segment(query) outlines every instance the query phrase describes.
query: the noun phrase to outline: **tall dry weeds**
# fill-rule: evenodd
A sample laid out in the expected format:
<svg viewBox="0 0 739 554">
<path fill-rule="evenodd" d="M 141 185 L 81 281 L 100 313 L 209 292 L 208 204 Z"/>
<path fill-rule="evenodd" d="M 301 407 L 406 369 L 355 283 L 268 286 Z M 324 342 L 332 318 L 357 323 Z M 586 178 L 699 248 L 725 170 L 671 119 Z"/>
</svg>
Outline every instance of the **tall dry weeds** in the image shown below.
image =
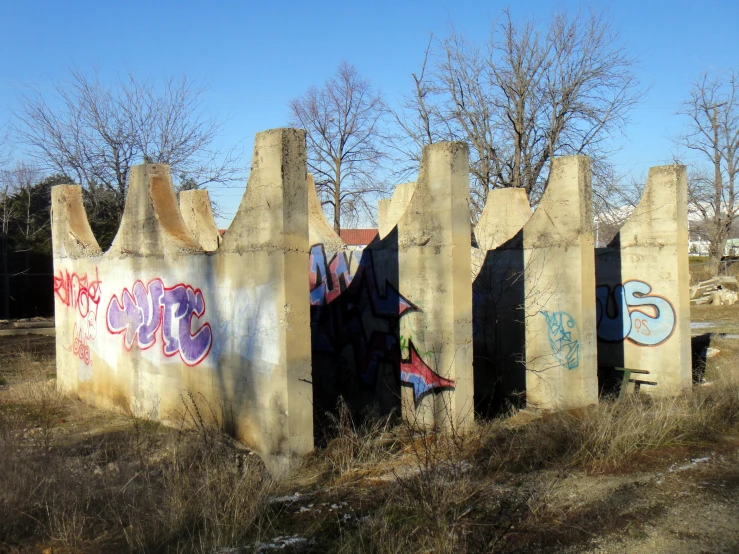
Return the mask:
<svg viewBox="0 0 739 554">
<path fill-rule="evenodd" d="M 259 538 L 260 519 L 264 513 L 273 482 L 260 460 L 216 429 L 209 429 L 202 420 L 196 431 L 166 429 L 156 424 L 133 418 L 127 428 L 85 436 L 66 435 L 59 426 L 60 416 L 70 411 L 72 401 L 58 394 L 45 379 L 29 380 L 9 388 L 0 398 L 0 465 L 3 475 L 3 485 L 0 489 L 0 551 L 21 544 L 55 545 L 80 550 L 150 552 L 212 552 L 215 547 L 248 545 Z"/>
</svg>

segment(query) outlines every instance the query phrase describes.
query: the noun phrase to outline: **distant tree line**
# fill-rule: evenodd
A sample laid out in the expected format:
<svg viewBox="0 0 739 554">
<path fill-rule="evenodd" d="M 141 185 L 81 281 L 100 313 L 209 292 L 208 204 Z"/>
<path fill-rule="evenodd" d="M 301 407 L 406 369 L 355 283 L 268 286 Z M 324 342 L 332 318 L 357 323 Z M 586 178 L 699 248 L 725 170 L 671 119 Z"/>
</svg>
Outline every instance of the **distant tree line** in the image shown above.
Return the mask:
<svg viewBox="0 0 739 554">
<path fill-rule="evenodd" d="M 11 318 L 53 315 L 53 276 L 50 213 L 51 186 L 71 182 L 64 174 L 41 178 L 39 172 L 26 164 L 19 163 L 12 168 L 0 171 L 0 318 Z"/>
</svg>

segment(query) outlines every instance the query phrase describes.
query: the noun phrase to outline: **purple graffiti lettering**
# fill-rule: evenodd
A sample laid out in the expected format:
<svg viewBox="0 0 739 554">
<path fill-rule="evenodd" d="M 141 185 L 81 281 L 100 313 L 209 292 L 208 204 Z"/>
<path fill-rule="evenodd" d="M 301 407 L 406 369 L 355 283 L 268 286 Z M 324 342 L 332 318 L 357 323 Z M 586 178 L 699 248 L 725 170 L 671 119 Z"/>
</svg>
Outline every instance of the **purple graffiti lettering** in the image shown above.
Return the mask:
<svg viewBox="0 0 739 554">
<path fill-rule="evenodd" d="M 212 331 L 209 323 L 205 323 L 193 332 L 193 318 L 201 318 L 206 312 L 205 302 L 202 292 L 188 285 L 178 284 L 170 288 L 165 287 L 159 278 L 150 281 L 148 286 L 139 280 L 133 285 L 133 294 L 124 288 L 120 301 L 114 294 L 108 306 L 106 320 L 109 332 L 115 334 L 124 333 L 124 346 L 129 352 L 135 343 L 139 349 L 145 350 L 156 344 L 156 332 L 161 329 L 163 355 L 170 357 L 179 354 L 183 362 L 191 366 L 198 364 L 207 357 L 212 346 Z"/>
</svg>

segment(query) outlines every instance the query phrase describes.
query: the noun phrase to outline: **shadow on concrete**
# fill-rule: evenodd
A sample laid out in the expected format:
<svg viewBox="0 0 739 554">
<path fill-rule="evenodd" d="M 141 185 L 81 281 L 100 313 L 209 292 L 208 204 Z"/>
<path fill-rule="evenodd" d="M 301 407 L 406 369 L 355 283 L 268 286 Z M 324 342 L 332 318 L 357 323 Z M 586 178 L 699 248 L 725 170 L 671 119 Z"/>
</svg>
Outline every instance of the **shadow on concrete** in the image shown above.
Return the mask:
<svg viewBox="0 0 739 554">
<path fill-rule="evenodd" d="M 341 400 L 346 404 L 355 424 L 360 424 L 368 417 L 384 416 L 400 409 L 400 364 L 403 357 L 399 325 L 402 314 L 419 308 L 403 308 L 404 300 L 412 303 L 413 291 L 399 291 L 398 233 L 397 227 L 383 239 L 377 238 L 362 251 L 325 252 L 323 245 L 313 245 L 311 249 L 311 323 L 314 436 L 317 445 L 325 444 L 335 426 Z"/>
<path fill-rule="evenodd" d="M 620 234 L 619 232 L 605 248 L 599 248 L 595 250 L 597 344 L 598 366 L 598 385 L 599 397 L 605 397 L 620 394 L 623 378 L 623 372 L 615 368 L 624 368 L 625 359 L 623 338 L 617 339 L 609 338 L 609 329 L 617 331 L 623 329 L 625 324 L 624 318 L 629 316 L 628 311 L 623 310 L 624 305 L 616 295 L 616 287 L 623 282 L 621 255 Z"/>
<path fill-rule="evenodd" d="M 474 399 L 476 416 L 486 418 L 498 416 L 514 408 L 522 408 L 526 405 L 525 307 L 523 229 L 512 238 L 495 249 L 487 252 L 480 271 L 473 284 Z"/>
</svg>

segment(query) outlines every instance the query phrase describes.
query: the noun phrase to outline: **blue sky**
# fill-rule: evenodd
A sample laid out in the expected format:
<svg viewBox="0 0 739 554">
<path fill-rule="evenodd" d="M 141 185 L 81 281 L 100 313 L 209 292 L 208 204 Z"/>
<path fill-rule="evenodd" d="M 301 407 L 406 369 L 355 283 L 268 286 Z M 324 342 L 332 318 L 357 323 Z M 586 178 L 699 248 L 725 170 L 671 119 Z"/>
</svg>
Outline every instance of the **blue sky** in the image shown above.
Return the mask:
<svg viewBox="0 0 739 554">
<path fill-rule="evenodd" d="M 443 37 L 450 23 L 473 39 L 483 41 L 502 9 L 509 5 L 514 17 L 535 15 L 543 24 L 554 9 L 603 8 L 605 3 L 525 1 L 513 2 L 420 1 L 206 2 L 147 2 L 17 1 L 3 0 L 0 14 L 4 24 L 0 39 L 0 123 L 9 120 L 11 110 L 17 107 L 16 88 L 29 85 L 46 94 L 73 67 L 85 71 L 98 67 L 104 80 L 129 68 L 141 76 L 184 75 L 210 85 L 203 102 L 207 112 L 227 120 L 221 140 L 226 148 L 241 141 L 250 152 L 255 132 L 287 124 L 287 102 L 314 84 L 320 85 L 334 72 L 341 59 L 351 63 L 392 101 L 409 90 L 411 72 L 418 71 L 430 33 Z M 675 113 L 688 94 L 689 85 L 702 71 L 739 68 L 738 2 L 730 0 L 642 2 L 628 0 L 607 6 L 614 29 L 618 30 L 632 56 L 642 62 L 637 72 L 643 84 L 652 87 L 632 114 L 623 147 L 614 159 L 619 173 L 643 176 L 649 166 L 668 162 L 674 149 L 672 138 L 681 131 L 682 121 Z M 243 187 L 211 191 L 225 211 L 219 225 L 226 226 L 241 198 Z"/>
</svg>

